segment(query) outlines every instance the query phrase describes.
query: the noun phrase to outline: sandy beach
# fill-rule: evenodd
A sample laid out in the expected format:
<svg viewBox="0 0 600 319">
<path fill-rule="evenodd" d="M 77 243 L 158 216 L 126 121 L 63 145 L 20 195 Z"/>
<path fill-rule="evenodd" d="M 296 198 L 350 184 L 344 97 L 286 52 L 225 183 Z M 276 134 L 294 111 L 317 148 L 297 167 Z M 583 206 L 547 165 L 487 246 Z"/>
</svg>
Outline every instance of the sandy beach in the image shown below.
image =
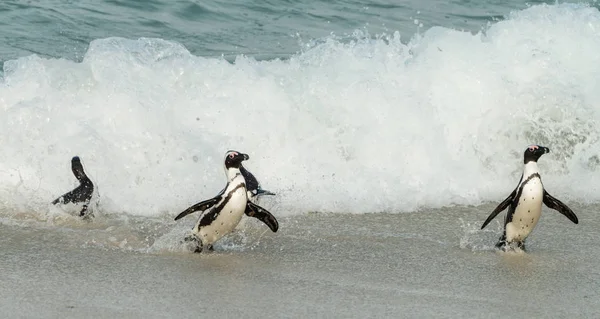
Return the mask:
<svg viewBox="0 0 600 319">
<path fill-rule="evenodd" d="M 126 227 L 116 228 L 110 218 L 98 222 L 94 230 L 80 223 L 59 226 L 36 222 L 22 222 L 17 226 L 5 221 L 0 227 L 0 277 L 3 284 L 0 293 L 2 314 L 12 318 L 192 318 L 196 317 L 295 318 L 307 317 L 330 318 L 455 318 L 459 317 L 488 318 L 523 316 L 530 318 L 593 318 L 600 315 L 600 280 L 597 223 L 593 218 L 596 207 L 578 207 L 581 225 L 572 225 L 560 214 L 547 210 L 529 241 L 526 253 L 501 253 L 492 249 L 500 230 L 499 224 L 492 223 L 490 230 L 478 231 L 481 221 L 492 206 L 455 208 L 406 214 L 308 214 L 281 219 L 280 233 L 265 232 L 262 224 L 248 220 L 211 253 L 193 254 L 186 251 L 176 238 L 183 228 L 166 220 L 140 221 L 129 220 Z M 143 233 L 146 237 L 135 244 L 122 244 L 122 238 L 133 238 Z M 147 233 L 139 229 L 161 229 Z"/>
</svg>

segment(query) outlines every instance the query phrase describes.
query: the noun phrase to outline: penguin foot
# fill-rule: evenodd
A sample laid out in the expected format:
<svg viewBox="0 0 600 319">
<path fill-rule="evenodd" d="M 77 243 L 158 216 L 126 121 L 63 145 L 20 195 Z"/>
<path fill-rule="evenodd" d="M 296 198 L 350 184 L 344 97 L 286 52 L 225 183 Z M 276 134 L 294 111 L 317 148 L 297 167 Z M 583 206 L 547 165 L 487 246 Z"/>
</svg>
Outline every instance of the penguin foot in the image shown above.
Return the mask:
<svg viewBox="0 0 600 319">
<path fill-rule="evenodd" d="M 502 240 L 498 241 L 495 245 L 496 248 L 500 250 L 506 251 L 507 244 L 505 240 Z"/>
<path fill-rule="evenodd" d="M 79 214 L 80 217 L 82 217 L 86 216 L 86 213 L 88 209 L 88 205 L 83 205 L 83 207 Z"/>
<path fill-rule="evenodd" d="M 497 243 L 495 245 L 496 248 L 502 250 L 502 251 L 506 251 L 506 248 L 507 244 L 505 235 L 503 234 L 499 239 Z"/>
<path fill-rule="evenodd" d="M 192 234 L 193 235 L 189 235 L 184 238 L 184 242 L 190 243 L 192 245 L 196 247 L 191 247 L 189 248 L 193 248 L 193 252 L 196 253 L 201 253 L 203 249 L 203 245 L 201 241 L 198 237 Z M 213 247 L 211 246 L 213 245 L 209 246 L 209 250 Z"/>
<path fill-rule="evenodd" d="M 91 220 L 95 217 L 94 214 L 93 210 L 89 209 L 88 210 L 88 205 L 83 205 L 83 207 L 81 211 L 79 213 L 79 217 L 80 217 L 85 221 L 93 221 Z"/>
<path fill-rule="evenodd" d="M 502 239 L 494 246 L 498 249 L 504 252 L 510 251 L 514 251 L 518 249 L 524 251 L 525 251 L 525 245 L 524 241 L 519 241 L 507 242 L 506 240 Z"/>
<path fill-rule="evenodd" d="M 93 220 L 95 216 L 94 215 L 92 212 L 90 212 L 86 214 L 79 216 L 83 219 L 81 220 L 87 221 L 89 222 Z"/>
</svg>

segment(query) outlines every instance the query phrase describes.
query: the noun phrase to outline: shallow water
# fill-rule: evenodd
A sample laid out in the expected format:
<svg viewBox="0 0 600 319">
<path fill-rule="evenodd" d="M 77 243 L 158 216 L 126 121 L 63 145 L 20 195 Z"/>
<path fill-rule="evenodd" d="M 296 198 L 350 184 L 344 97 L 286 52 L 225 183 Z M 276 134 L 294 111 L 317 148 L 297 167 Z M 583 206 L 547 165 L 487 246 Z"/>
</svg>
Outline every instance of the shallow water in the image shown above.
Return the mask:
<svg viewBox="0 0 600 319">
<path fill-rule="evenodd" d="M 74 225 L 57 228 L 28 221 L 29 226 L 2 224 L 0 244 L 0 274 L 3 284 L 0 293 L 4 312 L 30 317 L 127 317 L 194 317 L 198 316 L 293 317 L 315 316 L 320 317 L 490 317 L 526 316 L 531 318 L 552 317 L 597 317 L 600 313 L 600 272 L 597 266 L 599 259 L 597 206 L 573 206 L 581 221 L 579 225 L 572 224 L 560 214 L 545 210 L 540 223 L 528 241 L 526 253 L 501 253 L 492 248 L 500 232 L 499 223 L 494 222 L 483 231 L 478 230 L 493 205 L 477 207 L 459 207 L 402 214 L 324 214 L 314 213 L 282 218 L 280 232 L 272 233 L 256 221 L 247 220 L 236 233 L 224 239 L 213 253 L 192 254 L 183 251 L 179 243 L 181 237 L 169 235 L 172 230 L 151 227 L 170 223 L 166 220 L 137 223 L 129 220 L 127 228 L 98 227 L 92 232 L 87 225 Z M 138 239 L 120 247 L 117 242 L 126 237 Z M 193 219 L 184 222 L 191 227 Z"/>
</svg>

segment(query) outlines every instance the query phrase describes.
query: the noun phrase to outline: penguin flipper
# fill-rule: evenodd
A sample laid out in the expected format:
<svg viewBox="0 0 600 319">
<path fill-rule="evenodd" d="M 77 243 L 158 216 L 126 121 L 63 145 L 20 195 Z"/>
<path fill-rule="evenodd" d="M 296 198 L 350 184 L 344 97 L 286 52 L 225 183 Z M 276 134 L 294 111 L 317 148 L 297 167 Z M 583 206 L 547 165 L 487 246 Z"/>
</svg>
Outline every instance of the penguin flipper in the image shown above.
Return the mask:
<svg viewBox="0 0 600 319">
<path fill-rule="evenodd" d="M 61 196 L 57 198 L 51 202 L 54 206 L 55 205 L 58 204 L 63 197 L 64 196 Z"/>
<path fill-rule="evenodd" d="M 516 188 L 504 201 L 500 203 L 488 217 L 485 221 L 481 227 L 481 229 L 485 228 L 497 215 L 508 207 L 512 202 L 517 192 Z"/>
<path fill-rule="evenodd" d="M 279 226 L 277 221 L 275 217 L 269 212 L 265 209 L 249 201 L 248 200 L 245 212 L 246 215 L 252 217 L 256 218 L 266 224 L 273 232 L 277 232 Z"/>
<path fill-rule="evenodd" d="M 94 188 L 94 187 L 90 180 L 89 182 L 82 183 L 77 187 L 71 191 L 64 194 L 55 199 L 52 203 L 54 205 L 61 203 L 63 204 L 74 203 L 89 202 L 92 197 Z"/>
<path fill-rule="evenodd" d="M 64 194 L 55 199 L 52 203 L 54 205 L 61 203 L 63 204 L 74 203 L 75 201 L 74 191 L 70 191 L 70 192 Z"/>
<path fill-rule="evenodd" d="M 578 219 L 574 212 L 566 205 L 559 200 L 550 195 L 546 190 L 544 190 L 543 199 L 543 203 L 548 207 L 557 211 L 565 216 L 574 223 L 578 225 Z"/>
<path fill-rule="evenodd" d="M 263 188 L 258 188 L 256 191 L 256 192 L 255 196 L 270 195 L 276 195 L 276 194 L 267 190 L 261 189 Z"/>
<path fill-rule="evenodd" d="M 178 220 L 188 215 L 197 211 L 203 211 L 216 204 L 221 198 L 220 194 L 219 196 L 198 203 L 193 205 L 182 212 L 178 215 L 176 216 L 174 220 Z"/>
</svg>

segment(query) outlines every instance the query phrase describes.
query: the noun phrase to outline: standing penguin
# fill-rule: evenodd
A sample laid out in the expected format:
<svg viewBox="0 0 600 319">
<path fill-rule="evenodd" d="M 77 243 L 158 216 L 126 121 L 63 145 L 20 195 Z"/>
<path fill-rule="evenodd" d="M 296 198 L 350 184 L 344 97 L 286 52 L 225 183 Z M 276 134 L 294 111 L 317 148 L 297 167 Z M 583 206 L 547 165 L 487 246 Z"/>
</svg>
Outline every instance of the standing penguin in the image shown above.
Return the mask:
<svg viewBox="0 0 600 319">
<path fill-rule="evenodd" d="M 230 233 L 238 224 L 244 214 L 258 219 L 265 223 L 275 233 L 278 229 L 278 222 L 272 214 L 263 208 L 250 201 L 248 195 L 248 191 L 244 177 L 241 171 L 242 161 L 250 159 L 248 155 L 235 151 L 228 151 L 225 156 L 224 165 L 228 183 L 225 188 L 215 197 L 198 203 L 190 207 L 175 217 L 175 221 L 196 211 L 204 211 L 210 208 L 208 211 L 200 216 L 193 230 L 193 237 L 186 238 L 186 241 L 195 241 L 198 245 L 195 252 L 201 252 L 204 246 L 212 251 L 212 244 L 224 236 Z"/>
<path fill-rule="evenodd" d="M 76 156 L 71 159 L 72 170 L 73 174 L 80 183 L 80 185 L 71 191 L 62 195 L 53 201 L 52 202 L 53 205 L 59 204 L 73 204 L 82 208 L 79 209 L 79 216 L 83 217 L 88 215 L 88 209 L 94 190 L 94 186 L 92 182 L 88 177 L 84 171 L 83 166 L 79 157 Z"/>
<path fill-rule="evenodd" d="M 579 220 L 572 210 L 563 203 L 552 196 L 544 189 L 539 172 L 537 161 L 543 154 L 550 152 L 549 148 L 537 145 L 531 145 L 524 151 L 524 171 L 516 188 L 504 201 L 499 204 L 482 225 L 481 229 L 487 226 L 491 220 L 508 207 L 509 209 L 505 219 L 504 232 L 495 247 L 505 250 L 512 244 L 516 244 L 518 248 L 525 249 L 524 243 L 526 239 L 536 225 L 540 218 L 542 207 L 542 202 L 548 207 L 555 210 L 564 215 L 576 225 Z"/>
</svg>

